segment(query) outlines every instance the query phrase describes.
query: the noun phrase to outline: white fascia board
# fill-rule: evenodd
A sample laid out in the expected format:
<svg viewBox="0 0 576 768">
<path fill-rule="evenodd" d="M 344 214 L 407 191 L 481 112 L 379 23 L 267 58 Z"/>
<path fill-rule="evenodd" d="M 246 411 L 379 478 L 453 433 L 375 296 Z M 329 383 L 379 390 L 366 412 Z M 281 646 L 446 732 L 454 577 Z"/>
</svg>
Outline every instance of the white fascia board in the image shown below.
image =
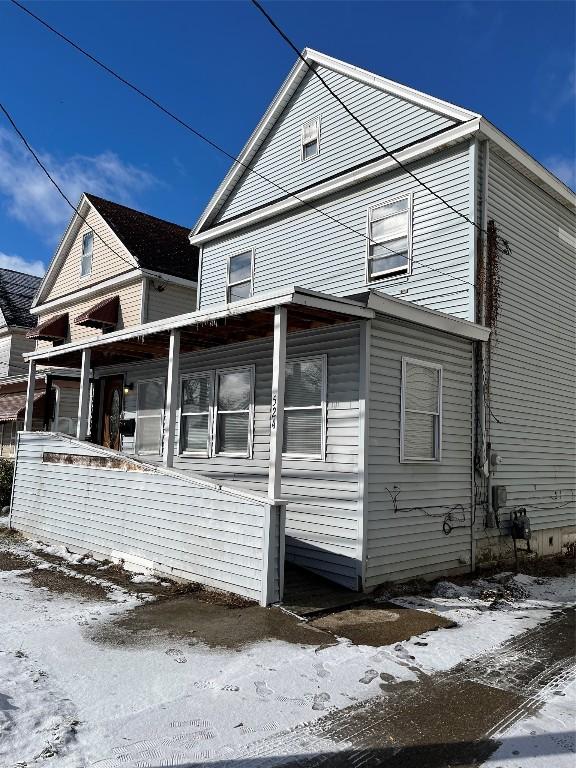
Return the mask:
<svg viewBox="0 0 576 768">
<path fill-rule="evenodd" d="M 320 183 L 309 189 L 298 193 L 298 198 L 292 196 L 202 232 L 190 236 L 190 242 L 196 246 L 218 238 L 240 229 L 248 227 L 263 220 L 277 216 L 295 208 L 302 206 L 398 168 L 398 164 L 394 158 L 387 157 L 345 174 L 336 179 Z M 447 146 L 458 143 L 478 131 L 480 119 L 476 118 L 468 122 L 461 124 L 439 136 L 427 139 L 415 145 L 395 154 L 395 158 L 405 165 L 441 150 Z"/>
<path fill-rule="evenodd" d="M 394 298 L 372 290 L 368 303 L 368 307 L 381 314 L 398 319 L 414 323 L 433 329 L 472 340 L 484 342 L 488 340 L 491 332 L 487 327 L 462 319 L 400 299 Z"/>
<path fill-rule="evenodd" d="M 576 194 L 553 174 L 505 134 L 484 118 L 480 120 L 480 137 L 492 141 L 513 163 L 522 172 L 539 186 L 543 186 L 552 196 L 573 210 L 576 206 Z"/>
<path fill-rule="evenodd" d="M 239 178 L 246 169 L 254 155 L 263 142 L 278 116 L 302 80 L 308 68 L 304 62 L 298 60 L 275 96 L 236 160 L 228 172 L 212 197 L 203 213 L 190 233 L 191 243 L 193 237 L 198 233 L 215 212 L 222 205 Z"/>
<path fill-rule="evenodd" d="M 160 272 L 153 272 L 149 270 L 142 270 L 141 272 L 142 276 L 163 281 L 164 282 L 185 287 L 197 289 L 197 281 L 190 280 L 176 276 Z"/>
<path fill-rule="evenodd" d="M 374 312 L 357 302 L 295 287 L 263 294 L 228 305 L 219 305 L 215 309 L 196 311 L 108 333 L 104 336 L 61 345 L 53 348 L 37 350 L 23 355 L 26 360 L 33 360 L 57 357 L 68 353 L 85 349 L 106 346 L 113 343 L 189 326 L 195 326 L 239 315 L 283 305 L 298 304 L 348 315 L 352 318 L 373 318 Z"/>
<path fill-rule="evenodd" d="M 141 279 L 144 273 L 139 269 L 135 269 L 119 275 L 71 294 L 66 294 L 51 301 L 31 308 L 29 313 L 37 315 L 46 312 L 69 306 L 88 297 L 92 297 L 97 298 L 103 293 L 112 288 L 118 288 Z"/>
<path fill-rule="evenodd" d="M 75 226 L 78 219 L 81 219 L 77 212 L 74 212 L 54 254 L 32 302 L 31 311 L 37 306 L 46 289 L 50 287 L 52 283 L 52 279 L 57 268 L 59 268 L 62 254 L 68 248 L 68 241 L 72 235 Z M 91 205 L 83 193 L 76 207 L 78 212 L 82 212 L 82 208 L 85 208 Z M 87 215 L 82 213 L 84 217 Z"/>
<path fill-rule="evenodd" d="M 468 121 L 475 118 L 480 118 L 479 114 L 404 85 L 327 55 L 311 49 L 305 49 L 304 54 L 307 61 L 314 62 L 326 68 L 362 83 L 400 98 L 450 119 L 458 121 Z"/>
</svg>

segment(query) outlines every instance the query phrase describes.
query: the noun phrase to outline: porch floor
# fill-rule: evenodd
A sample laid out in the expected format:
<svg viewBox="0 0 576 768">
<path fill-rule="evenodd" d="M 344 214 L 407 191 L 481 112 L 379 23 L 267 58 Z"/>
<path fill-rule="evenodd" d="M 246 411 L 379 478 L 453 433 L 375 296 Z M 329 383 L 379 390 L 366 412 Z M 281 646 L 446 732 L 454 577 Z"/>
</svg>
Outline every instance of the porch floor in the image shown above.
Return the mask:
<svg viewBox="0 0 576 768">
<path fill-rule="evenodd" d="M 284 597 L 280 607 L 302 618 L 306 618 L 370 601 L 370 597 L 364 593 L 352 591 L 286 561 L 285 568 Z"/>
</svg>

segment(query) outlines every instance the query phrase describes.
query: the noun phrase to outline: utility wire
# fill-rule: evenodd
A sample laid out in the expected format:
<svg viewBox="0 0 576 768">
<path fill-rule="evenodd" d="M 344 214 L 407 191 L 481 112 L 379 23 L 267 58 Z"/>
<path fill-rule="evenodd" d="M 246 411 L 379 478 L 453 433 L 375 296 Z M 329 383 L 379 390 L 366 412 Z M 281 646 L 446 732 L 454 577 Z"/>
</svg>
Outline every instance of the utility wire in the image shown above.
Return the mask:
<svg viewBox="0 0 576 768">
<path fill-rule="evenodd" d="M 107 243 L 93 227 L 89 224 L 87 220 L 79 211 L 52 176 L 44 164 L 21 131 L 8 111 L 2 102 L 0 102 L 0 111 L 2 111 L 16 133 L 19 137 L 26 148 L 48 179 L 68 205 L 89 227 L 94 234 L 115 256 L 134 269 L 136 265 L 130 262 Z"/>
<path fill-rule="evenodd" d="M 232 154 L 170 110 L 140 88 L 125 78 L 33 12 L 17 0 L 9 1 L 43 26 L 116 79 L 139 95 L 191 133 L 247 171 L 254 174 L 269 184 L 313 210 L 358 236 L 366 240 L 371 244 L 377 244 L 368 236 L 300 197 L 258 171 Z M 425 260 L 419 260 L 417 264 L 446 278 L 457 281 L 475 288 L 475 284 L 460 277 L 431 266 Z M 378 244 L 394 256 L 398 253 L 382 244 Z M 388 150 L 384 149 L 395 161 L 399 162 Z"/>
<path fill-rule="evenodd" d="M 258 0 L 251 0 L 252 4 L 256 7 L 294 52 L 298 57 L 317 78 L 328 92 L 333 96 L 345 111 L 362 129 L 404 172 L 410 176 L 421 186 L 456 214 L 481 232 L 488 233 L 482 227 L 456 208 L 427 184 L 420 179 L 381 142 L 374 134 L 352 111 L 341 98 L 330 86 L 318 71 L 305 58 L 293 42 L 274 20 Z"/>
</svg>

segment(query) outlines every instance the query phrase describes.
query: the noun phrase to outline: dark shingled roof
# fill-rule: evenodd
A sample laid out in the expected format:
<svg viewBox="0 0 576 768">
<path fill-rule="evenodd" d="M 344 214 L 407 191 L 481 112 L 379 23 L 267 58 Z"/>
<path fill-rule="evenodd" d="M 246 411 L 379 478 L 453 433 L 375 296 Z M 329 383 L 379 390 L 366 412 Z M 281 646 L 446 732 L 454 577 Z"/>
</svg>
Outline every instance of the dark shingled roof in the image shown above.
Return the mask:
<svg viewBox="0 0 576 768">
<path fill-rule="evenodd" d="M 0 307 L 7 326 L 35 327 L 37 318 L 30 314 L 30 307 L 41 282 L 41 278 L 29 274 L 18 272 L 8 269 L 0 268 Z"/>
<path fill-rule="evenodd" d="M 101 198 L 92 194 L 86 193 L 88 199 L 137 261 L 142 269 L 159 272 L 195 281 L 197 281 L 199 253 L 198 248 L 190 244 L 188 238 L 190 228 L 181 226 Z"/>
</svg>

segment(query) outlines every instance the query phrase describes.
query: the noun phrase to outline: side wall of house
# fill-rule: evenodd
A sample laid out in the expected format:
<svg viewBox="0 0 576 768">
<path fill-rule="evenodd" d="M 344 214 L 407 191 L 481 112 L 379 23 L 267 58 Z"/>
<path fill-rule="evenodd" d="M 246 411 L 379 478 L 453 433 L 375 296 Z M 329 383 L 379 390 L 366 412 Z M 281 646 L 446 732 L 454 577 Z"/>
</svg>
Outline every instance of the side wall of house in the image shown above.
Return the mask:
<svg viewBox="0 0 576 768">
<path fill-rule="evenodd" d="M 471 547 L 472 424 L 473 372 L 472 343 L 464 339 L 401 322 L 393 321 L 379 315 L 372 322 L 370 341 L 370 378 L 368 413 L 369 440 L 366 460 L 368 472 L 366 507 L 366 548 L 365 583 L 368 588 L 389 580 L 438 575 L 450 570 L 470 568 Z M 400 463 L 400 452 L 402 366 L 403 356 L 442 366 L 442 452 L 440 462 L 418 463 Z M 444 519 L 450 514 L 452 530 L 448 535 L 443 531 Z"/>
<path fill-rule="evenodd" d="M 169 283 L 163 285 L 163 290 L 159 291 L 153 281 L 148 281 L 147 294 L 145 305 L 145 316 L 142 322 L 151 322 L 165 318 L 192 312 L 196 309 L 196 289 L 192 287 L 188 287 Z"/>
<path fill-rule="evenodd" d="M 200 309 L 225 303 L 227 257 L 248 249 L 254 249 L 254 293 L 258 294 L 287 286 L 296 285 L 341 296 L 366 290 L 367 212 L 369 207 L 391 197 L 411 192 L 413 196 L 413 262 L 411 275 L 370 282 L 370 286 L 395 296 L 468 319 L 473 319 L 473 287 L 470 280 L 473 240 L 470 236 L 470 225 L 403 171 L 395 171 L 313 204 L 318 210 L 304 206 L 286 215 L 203 245 L 200 296 Z M 474 180 L 470 178 L 470 155 L 468 143 L 463 143 L 413 164 L 412 171 L 460 212 L 469 216 Z"/>
<path fill-rule="evenodd" d="M 535 548 L 541 555 L 559 551 L 576 523 L 576 391 L 574 375 L 576 311 L 576 216 L 522 175 L 492 150 L 489 165 L 488 216 L 495 222 L 499 235 L 509 241 L 511 254 L 500 258 L 500 307 L 495 338 L 492 345 L 490 385 L 491 413 L 489 417 L 492 448 L 502 457 L 492 481 L 507 488 L 508 502 L 500 517 L 507 532 L 510 514 L 515 507 L 525 506 L 536 533 Z"/>
<path fill-rule="evenodd" d="M 287 341 L 288 359 L 327 354 L 327 405 L 326 460 L 284 458 L 282 478 L 282 497 L 289 500 L 286 516 L 287 558 L 352 588 L 356 588 L 361 567 L 361 551 L 358 494 L 358 448 L 359 324 L 353 323 L 320 330 L 290 334 Z M 258 493 L 267 493 L 269 462 L 269 428 L 272 370 L 272 340 L 263 339 L 181 356 L 181 374 L 250 365 L 255 366 L 255 399 L 253 457 L 249 459 L 218 456 L 211 458 L 176 456 L 173 468 L 182 471 L 192 471 L 222 482 L 233 482 Z M 127 382 L 135 385 L 125 401 L 125 418 L 136 417 L 137 382 L 150 378 L 166 377 L 166 361 L 124 368 L 98 369 L 97 376 L 125 371 Z M 130 455 L 134 449 L 134 439 L 124 437 L 123 450 Z M 176 452 L 180 443 L 178 418 L 176 428 Z M 146 455 L 143 459 L 150 462 L 154 458 Z"/>
<path fill-rule="evenodd" d="M 25 353 L 34 351 L 35 347 L 35 341 L 31 339 L 26 339 L 26 329 L 18 332 L 13 333 L 11 339 L 8 376 L 17 376 L 22 375 L 27 372 L 28 367 L 22 356 Z"/>
</svg>

